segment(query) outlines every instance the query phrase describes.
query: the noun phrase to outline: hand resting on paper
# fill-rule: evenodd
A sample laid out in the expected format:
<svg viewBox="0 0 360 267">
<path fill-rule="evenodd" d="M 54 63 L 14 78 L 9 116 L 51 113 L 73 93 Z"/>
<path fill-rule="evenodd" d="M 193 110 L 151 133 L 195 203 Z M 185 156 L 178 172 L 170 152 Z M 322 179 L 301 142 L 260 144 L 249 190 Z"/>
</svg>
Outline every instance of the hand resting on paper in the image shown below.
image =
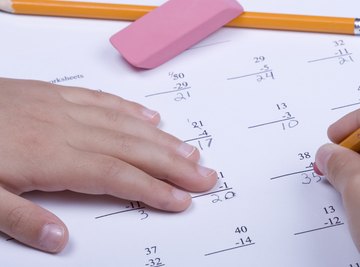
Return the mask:
<svg viewBox="0 0 360 267">
<path fill-rule="evenodd" d="M 29 246 L 45 251 L 55 253 L 61 251 L 68 241 L 68 230 L 62 221 L 53 214 L 39 206 L 21 197 L 22 193 L 35 190 L 40 190 L 50 192 L 66 190 L 91 194 L 107 194 L 124 199 L 141 201 L 155 208 L 168 211 L 182 211 L 191 204 L 191 196 L 187 191 L 206 191 L 216 184 L 217 176 L 215 171 L 199 165 L 199 153 L 197 149 L 162 131 L 156 127 L 160 119 L 159 114 L 140 105 L 110 94 L 88 89 L 60 86 L 38 81 L 22 80 L 0 78 L 0 209 L 0 231 Z"/>
<path fill-rule="evenodd" d="M 342 196 L 343 203 L 347 216 L 351 234 L 357 248 L 360 252 L 360 154 L 344 147 L 337 145 L 339 143 L 354 131 L 360 128 L 360 109 L 348 114 L 333 124 L 328 129 L 328 136 L 335 144 L 326 144 L 320 147 L 317 152 L 315 162 L 316 162 L 317 172 L 326 176 L 329 181 Z"/>
</svg>

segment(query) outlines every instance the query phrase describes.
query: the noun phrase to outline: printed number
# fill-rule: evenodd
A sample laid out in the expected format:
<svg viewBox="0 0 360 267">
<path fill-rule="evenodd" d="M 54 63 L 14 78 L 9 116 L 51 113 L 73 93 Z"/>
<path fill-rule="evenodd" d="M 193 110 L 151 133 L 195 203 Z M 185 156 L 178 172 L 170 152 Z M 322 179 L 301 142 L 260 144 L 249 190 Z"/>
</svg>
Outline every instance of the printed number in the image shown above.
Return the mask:
<svg viewBox="0 0 360 267">
<path fill-rule="evenodd" d="M 265 57 L 264 56 L 260 56 L 258 57 L 254 57 L 254 61 L 255 63 L 259 63 L 265 61 Z"/>
<path fill-rule="evenodd" d="M 240 245 L 243 246 L 248 244 L 252 244 L 252 241 L 250 237 L 248 236 L 245 238 L 241 238 L 240 237 L 239 242 L 236 243 L 236 245 Z M 236 227 L 235 232 L 235 233 L 240 234 L 247 233 L 248 230 L 246 226 L 239 226 L 241 227 Z"/>
<path fill-rule="evenodd" d="M 278 110 L 286 109 L 288 107 L 286 103 L 281 103 L 276 105 Z"/>
<path fill-rule="evenodd" d="M 156 246 L 153 246 L 145 248 L 146 255 L 156 254 L 157 247 Z"/>
<path fill-rule="evenodd" d="M 330 224 L 331 225 L 340 224 L 341 222 L 339 218 L 340 217 L 332 217 L 334 218 L 329 218 L 328 220 Z"/>
<path fill-rule="evenodd" d="M 242 227 L 237 227 L 235 231 L 235 233 L 240 233 L 238 234 L 242 233 L 246 233 L 247 231 L 247 227 L 245 226 L 240 226 Z"/>
<path fill-rule="evenodd" d="M 240 243 L 241 245 L 250 244 L 252 243 L 252 241 L 250 237 L 245 238 L 247 239 L 240 238 Z"/>
<path fill-rule="evenodd" d="M 201 128 L 203 125 L 202 121 L 197 121 L 199 122 L 192 122 L 192 124 L 193 128 L 197 128 L 201 129 Z"/>
<path fill-rule="evenodd" d="M 335 212 L 335 210 L 334 206 L 327 206 L 329 207 L 325 207 L 323 208 L 326 214 L 330 214 Z"/>
<path fill-rule="evenodd" d="M 186 82 L 182 82 L 180 83 L 176 83 L 176 87 L 175 85 L 174 89 L 179 90 L 184 89 L 188 87 L 188 83 Z"/>
<path fill-rule="evenodd" d="M 311 158 L 311 156 L 309 152 L 305 152 L 303 153 L 299 153 L 298 155 L 300 160 L 302 160 L 306 159 Z"/>
<path fill-rule="evenodd" d="M 130 204 L 125 207 L 127 208 L 136 209 L 141 208 L 141 205 L 139 201 L 133 202 L 132 201 L 128 203 Z"/>
<path fill-rule="evenodd" d="M 148 264 L 145 265 L 147 266 L 160 266 L 162 265 L 161 260 L 160 258 L 153 258 L 155 259 L 150 259 L 148 260 Z"/>
<path fill-rule="evenodd" d="M 344 49 L 340 49 L 339 48 L 338 53 L 335 54 L 342 55 L 348 55 L 349 53 L 347 49 L 346 48 Z"/>
<path fill-rule="evenodd" d="M 335 42 L 334 40 L 334 45 L 337 46 L 341 46 L 345 45 L 345 42 L 342 40 L 336 40 Z"/>
<path fill-rule="evenodd" d="M 286 112 L 284 116 L 283 117 L 283 118 L 288 119 L 292 118 L 292 116 L 290 112 Z"/>
<path fill-rule="evenodd" d="M 174 80 L 182 79 L 186 76 L 185 75 L 184 73 L 169 73 L 172 75 L 170 75 L 173 79 Z"/>
</svg>

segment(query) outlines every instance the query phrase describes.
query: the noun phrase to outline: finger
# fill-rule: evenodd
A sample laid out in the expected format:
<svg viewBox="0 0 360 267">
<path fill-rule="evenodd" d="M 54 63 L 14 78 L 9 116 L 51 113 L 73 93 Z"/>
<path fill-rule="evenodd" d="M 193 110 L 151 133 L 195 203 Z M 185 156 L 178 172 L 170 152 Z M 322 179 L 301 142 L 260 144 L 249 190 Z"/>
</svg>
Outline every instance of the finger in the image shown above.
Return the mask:
<svg viewBox="0 0 360 267">
<path fill-rule="evenodd" d="M 339 143 L 342 141 L 354 131 L 360 128 L 360 110 L 356 110 L 346 115 L 337 121 L 328 128 L 328 135 L 331 141 L 335 143 Z"/>
<path fill-rule="evenodd" d="M 157 126 L 160 120 L 160 116 L 158 112 L 154 111 L 143 106 L 137 103 L 126 100 L 122 98 L 105 92 L 76 87 L 57 86 L 57 91 L 61 94 L 63 98 L 70 102 L 82 105 L 88 105 L 101 107 L 116 110 L 120 112 L 123 112 L 149 122 Z"/>
<path fill-rule="evenodd" d="M 92 194 L 107 194 L 124 199 L 143 202 L 152 207 L 163 210 L 172 211 L 181 211 L 187 208 L 191 202 L 191 196 L 190 194 L 151 176 L 137 168 L 127 163 L 111 157 L 89 152 L 74 152 L 73 154 L 78 159 L 75 161 L 69 157 L 68 174 L 67 183 L 64 184 L 67 189 L 78 192 Z"/>
<path fill-rule="evenodd" d="M 41 250 L 53 253 L 60 252 L 65 246 L 68 240 L 68 230 L 62 221 L 53 214 L 29 201 L 0 188 L 0 230 L 10 236 L 22 243 Z"/>
<path fill-rule="evenodd" d="M 200 157 L 199 151 L 193 146 L 187 144 L 175 137 L 157 128 L 150 124 L 144 123 L 143 121 L 113 109 L 94 107 L 86 106 L 88 107 L 77 106 L 73 106 L 70 111 L 71 117 L 80 122 L 88 125 L 89 126 L 95 126 L 112 130 L 145 139 L 161 146 L 167 147 L 180 155 L 195 161 L 198 161 Z"/>
<path fill-rule="evenodd" d="M 199 165 L 196 162 L 188 160 L 182 156 L 164 147 L 144 139 L 129 135 L 118 133 L 114 131 L 108 131 L 100 128 L 92 129 L 82 131 L 88 133 L 85 135 L 75 135 L 69 142 L 72 146 L 80 150 L 111 156 L 126 162 L 144 171 L 157 178 L 166 180 L 188 190 L 195 191 L 202 191 L 210 189 L 215 183 L 217 179 L 216 172 L 212 170 Z"/>
<path fill-rule="evenodd" d="M 326 144 L 319 149 L 316 155 L 316 163 L 320 171 L 326 176 L 329 181 L 341 194 L 348 219 L 351 234 L 354 241 L 359 251 L 360 251 L 360 212 L 359 214 L 360 206 L 360 155 L 354 151 L 332 144 Z"/>
</svg>

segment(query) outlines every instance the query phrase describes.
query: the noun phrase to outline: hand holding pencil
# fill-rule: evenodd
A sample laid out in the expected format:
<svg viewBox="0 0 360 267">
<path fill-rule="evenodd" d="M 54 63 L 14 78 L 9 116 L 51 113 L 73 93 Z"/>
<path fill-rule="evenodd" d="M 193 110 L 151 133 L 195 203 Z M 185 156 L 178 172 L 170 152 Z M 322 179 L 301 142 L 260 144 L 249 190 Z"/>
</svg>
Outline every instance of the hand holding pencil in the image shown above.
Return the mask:
<svg viewBox="0 0 360 267">
<path fill-rule="evenodd" d="M 153 10 L 155 6 L 132 5 L 107 3 L 81 2 L 42 0 L 0 0 L 0 10 L 11 13 L 18 14 L 69 17 L 82 18 L 105 19 L 133 21 Z M 245 12 L 227 24 L 226 26 L 231 27 L 263 29 L 281 30 L 330 33 L 356 35 L 360 35 L 360 19 L 356 18 L 329 17 L 323 16 L 298 15 L 288 14 L 278 14 L 254 12 Z"/>
<path fill-rule="evenodd" d="M 326 144 L 321 146 L 317 152 L 315 161 L 316 165 L 315 169 L 317 173 L 326 176 L 329 181 L 341 195 L 348 219 L 351 234 L 355 244 L 360 252 L 360 164 L 360 133 L 360 109 L 348 114 L 329 127 L 328 132 L 329 138 L 336 144 Z"/>
</svg>

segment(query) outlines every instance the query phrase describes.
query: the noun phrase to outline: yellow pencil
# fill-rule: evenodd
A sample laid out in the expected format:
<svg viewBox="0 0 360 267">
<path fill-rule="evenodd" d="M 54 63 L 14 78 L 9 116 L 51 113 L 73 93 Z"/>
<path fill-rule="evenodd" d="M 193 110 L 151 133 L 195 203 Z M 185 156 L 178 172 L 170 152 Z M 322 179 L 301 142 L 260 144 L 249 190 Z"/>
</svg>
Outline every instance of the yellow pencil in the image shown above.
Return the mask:
<svg viewBox="0 0 360 267">
<path fill-rule="evenodd" d="M 69 17 L 90 18 L 134 21 L 157 7 L 153 6 L 133 5 L 105 3 L 81 2 L 41 0 L 0 0 L 0 10 L 11 13 L 20 14 Z M 245 12 L 227 24 L 226 26 L 231 27 L 283 30 L 314 32 L 332 33 L 356 35 L 360 35 L 360 18 L 354 18 L 331 17 L 321 16 L 298 15 L 288 14 L 279 14 L 252 12 Z"/>
<path fill-rule="evenodd" d="M 360 129 L 358 129 L 355 131 L 346 138 L 339 144 L 344 147 L 345 147 L 357 152 L 360 152 Z"/>
</svg>

